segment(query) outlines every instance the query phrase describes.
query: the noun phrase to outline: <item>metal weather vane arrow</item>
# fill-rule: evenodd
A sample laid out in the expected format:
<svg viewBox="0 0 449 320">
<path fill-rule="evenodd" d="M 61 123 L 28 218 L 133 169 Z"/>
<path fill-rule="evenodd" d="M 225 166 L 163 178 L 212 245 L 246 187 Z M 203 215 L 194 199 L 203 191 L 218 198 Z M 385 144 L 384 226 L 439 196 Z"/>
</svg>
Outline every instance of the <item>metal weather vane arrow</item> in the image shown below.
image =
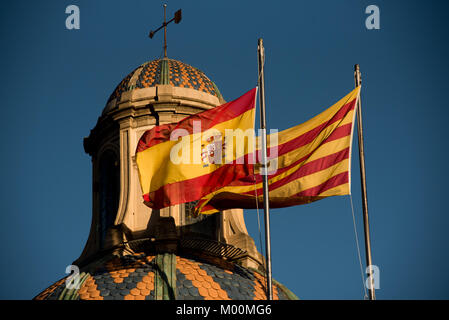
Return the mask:
<svg viewBox="0 0 449 320">
<path fill-rule="evenodd" d="M 162 25 L 154 31 L 150 31 L 149 36 L 152 39 L 156 32 L 157 32 L 163 28 L 164 28 L 164 58 L 168 57 L 167 56 L 167 25 L 174 21 L 178 25 L 182 18 L 182 13 L 181 9 L 175 12 L 174 17 L 170 20 L 167 23 L 166 18 L 166 9 L 167 5 L 165 4 L 163 5 L 164 9 L 164 21 Z"/>
</svg>

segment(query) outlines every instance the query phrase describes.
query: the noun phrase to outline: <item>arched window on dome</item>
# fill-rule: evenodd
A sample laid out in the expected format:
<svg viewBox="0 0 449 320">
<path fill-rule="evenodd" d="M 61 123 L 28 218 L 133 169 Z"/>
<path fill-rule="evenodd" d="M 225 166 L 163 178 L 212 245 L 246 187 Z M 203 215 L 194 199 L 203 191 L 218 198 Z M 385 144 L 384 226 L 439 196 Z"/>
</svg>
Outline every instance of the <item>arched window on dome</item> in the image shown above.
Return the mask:
<svg viewBox="0 0 449 320">
<path fill-rule="evenodd" d="M 113 226 L 117 214 L 119 202 L 120 190 L 120 172 L 119 159 L 115 152 L 111 150 L 106 150 L 101 154 L 99 164 L 99 203 L 100 215 L 99 219 L 100 243 L 100 247 L 103 247 L 106 235 L 109 228 Z"/>
</svg>

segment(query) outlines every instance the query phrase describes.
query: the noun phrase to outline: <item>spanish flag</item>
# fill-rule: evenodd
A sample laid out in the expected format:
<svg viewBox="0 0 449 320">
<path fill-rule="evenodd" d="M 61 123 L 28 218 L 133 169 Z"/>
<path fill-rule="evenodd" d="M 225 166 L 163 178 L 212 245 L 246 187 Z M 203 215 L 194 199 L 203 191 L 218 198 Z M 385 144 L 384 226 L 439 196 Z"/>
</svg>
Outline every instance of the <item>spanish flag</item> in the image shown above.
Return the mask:
<svg viewBox="0 0 449 320">
<path fill-rule="evenodd" d="M 145 132 L 139 141 L 136 152 L 136 160 L 143 197 L 146 204 L 154 209 L 158 209 L 201 199 L 205 195 L 210 194 L 234 181 L 251 175 L 254 169 L 245 159 L 245 155 L 250 154 L 254 151 L 255 147 L 254 141 L 248 136 L 242 144 L 236 142 L 245 136 L 232 135 L 232 139 L 224 139 L 228 132 L 254 133 L 255 105 L 257 88 L 255 88 L 235 100 L 209 110 L 188 117 L 177 123 L 167 124 L 157 126 Z"/>
<path fill-rule="evenodd" d="M 304 123 L 289 129 L 279 132 L 276 136 L 269 134 L 267 140 L 267 152 L 269 160 L 268 171 L 269 203 L 271 208 L 277 208 L 305 204 L 331 196 L 350 194 L 351 149 L 355 114 L 355 109 L 360 92 L 359 86 L 334 105 L 315 117 Z M 251 175 L 232 182 L 228 185 L 207 195 L 200 200 L 196 207 L 197 213 L 210 214 L 220 210 L 235 208 L 252 208 L 261 207 L 263 199 L 262 177 L 254 165 L 255 170 Z M 260 150 L 260 139 L 256 148 Z"/>
</svg>

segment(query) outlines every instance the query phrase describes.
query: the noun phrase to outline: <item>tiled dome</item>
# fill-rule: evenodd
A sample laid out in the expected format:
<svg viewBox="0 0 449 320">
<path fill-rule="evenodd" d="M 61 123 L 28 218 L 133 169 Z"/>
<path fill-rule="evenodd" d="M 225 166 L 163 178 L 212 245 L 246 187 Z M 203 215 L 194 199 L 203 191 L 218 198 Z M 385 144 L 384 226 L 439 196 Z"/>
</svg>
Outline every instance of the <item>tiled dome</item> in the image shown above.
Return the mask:
<svg viewBox="0 0 449 320">
<path fill-rule="evenodd" d="M 227 262 L 225 267 L 201 260 L 167 254 L 155 256 L 147 255 L 142 253 L 129 255 L 121 257 L 113 257 L 90 274 L 81 274 L 82 284 L 79 290 L 65 290 L 65 279 L 62 279 L 38 295 L 35 299 L 40 300 L 74 299 L 89 300 L 152 300 L 157 299 L 200 300 L 265 300 L 265 279 L 260 272 L 244 268 L 236 264 Z M 274 282 L 274 299 L 279 300 L 297 299 L 298 298 L 281 284 Z M 163 293 L 162 287 L 170 282 L 170 278 L 172 285 Z"/>
<path fill-rule="evenodd" d="M 200 70 L 182 62 L 171 59 L 165 58 L 147 62 L 138 67 L 125 77 L 119 84 L 108 99 L 108 103 L 114 99 L 120 99 L 123 92 L 135 89 L 139 89 L 156 86 L 156 84 L 169 84 L 178 87 L 182 87 L 194 89 L 220 98 L 221 94 L 215 84 Z"/>
</svg>

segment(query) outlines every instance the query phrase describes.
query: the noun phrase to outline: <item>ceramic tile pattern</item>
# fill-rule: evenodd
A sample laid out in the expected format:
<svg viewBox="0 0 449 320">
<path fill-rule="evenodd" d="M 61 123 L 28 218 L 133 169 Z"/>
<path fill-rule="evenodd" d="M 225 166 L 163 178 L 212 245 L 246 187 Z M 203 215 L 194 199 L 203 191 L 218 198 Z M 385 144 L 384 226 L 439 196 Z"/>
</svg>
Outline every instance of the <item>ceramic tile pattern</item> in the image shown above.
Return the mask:
<svg viewBox="0 0 449 320">
<path fill-rule="evenodd" d="M 219 97 L 220 95 L 213 83 L 202 71 L 189 65 L 179 61 L 171 59 L 168 59 L 169 83 L 176 87 L 181 87 L 190 88 L 210 94 Z M 143 64 L 134 70 L 121 81 L 109 98 L 108 102 L 114 99 L 119 100 L 122 93 L 134 89 L 153 87 L 160 83 L 161 73 L 161 59 L 157 59 Z M 130 83 L 131 79 L 136 72 L 137 80 L 134 87 Z"/>
<path fill-rule="evenodd" d="M 56 300 L 60 293 L 62 292 L 66 278 L 65 276 L 64 278 L 58 281 L 46 289 L 34 298 L 36 300 L 45 300 L 43 299 L 50 300 Z M 54 297 L 54 299 L 51 298 Z"/>
<path fill-rule="evenodd" d="M 160 61 L 162 60 L 156 60 L 149 62 L 142 65 L 143 67 L 139 75 L 138 79 L 136 83 L 136 87 L 139 88 L 153 87 L 157 84 L 160 83 Z M 123 80 L 126 81 L 126 78 Z"/>
<path fill-rule="evenodd" d="M 127 91 L 131 88 L 129 88 L 129 83 L 131 78 L 134 73 L 138 68 L 134 70 L 123 79 L 115 89 L 111 95 L 108 100 L 108 102 L 112 100 L 117 98 L 119 101 L 119 97 L 120 99 L 122 93 Z"/>
<path fill-rule="evenodd" d="M 183 300 L 265 300 L 265 278 L 258 273 L 234 264 L 231 271 L 204 261 L 193 260 L 185 257 L 176 256 L 176 299 Z M 97 269 L 82 285 L 78 293 L 78 298 L 82 300 L 153 300 L 155 296 L 155 256 L 139 254 L 113 258 Z M 39 300 L 44 299 L 57 300 L 65 285 L 63 278 L 34 298 Z M 274 285 L 274 299 L 287 300 L 287 295 L 278 287 Z"/>
<path fill-rule="evenodd" d="M 170 84 L 177 87 L 183 87 L 190 88 L 217 96 L 213 83 L 207 78 L 203 72 L 191 66 L 175 60 L 168 60 L 169 70 L 169 76 Z"/>
</svg>

